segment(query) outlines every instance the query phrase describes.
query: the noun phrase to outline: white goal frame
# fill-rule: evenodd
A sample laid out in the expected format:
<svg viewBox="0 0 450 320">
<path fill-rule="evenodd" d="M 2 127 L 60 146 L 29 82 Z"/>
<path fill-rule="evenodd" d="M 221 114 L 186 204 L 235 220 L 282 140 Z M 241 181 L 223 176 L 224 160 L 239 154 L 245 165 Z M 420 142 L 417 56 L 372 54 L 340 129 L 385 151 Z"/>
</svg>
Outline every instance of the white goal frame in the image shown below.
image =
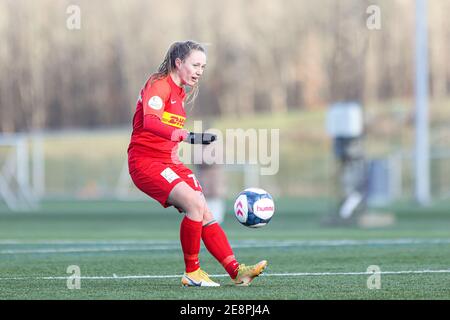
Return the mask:
<svg viewBox="0 0 450 320">
<path fill-rule="evenodd" d="M 39 136 L 33 136 L 32 140 L 27 135 L 13 134 L 4 134 L 0 136 L 0 148 L 5 150 L 3 159 L 0 163 L 0 201 L 4 201 L 8 208 L 13 211 L 28 211 L 36 209 L 38 206 L 40 198 L 43 194 L 45 189 L 44 174 L 43 147 L 42 140 Z M 30 146 L 31 148 L 31 156 L 30 153 Z"/>
</svg>

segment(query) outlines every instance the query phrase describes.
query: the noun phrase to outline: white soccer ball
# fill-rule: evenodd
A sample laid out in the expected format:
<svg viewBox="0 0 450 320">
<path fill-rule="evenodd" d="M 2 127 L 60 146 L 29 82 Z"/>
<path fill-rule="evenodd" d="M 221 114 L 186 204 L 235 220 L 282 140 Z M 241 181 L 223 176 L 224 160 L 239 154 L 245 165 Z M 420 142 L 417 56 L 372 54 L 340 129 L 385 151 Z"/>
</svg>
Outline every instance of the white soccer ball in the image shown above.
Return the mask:
<svg viewBox="0 0 450 320">
<path fill-rule="evenodd" d="M 248 188 L 241 192 L 236 199 L 234 206 L 234 211 L 236 219 L 243 225 L 252 228 L 259 228 L 265 226 L 271 219 L 275 210 L 274 202 L 272 196 L 265 190 L 257 188 Z"/>
</svg>

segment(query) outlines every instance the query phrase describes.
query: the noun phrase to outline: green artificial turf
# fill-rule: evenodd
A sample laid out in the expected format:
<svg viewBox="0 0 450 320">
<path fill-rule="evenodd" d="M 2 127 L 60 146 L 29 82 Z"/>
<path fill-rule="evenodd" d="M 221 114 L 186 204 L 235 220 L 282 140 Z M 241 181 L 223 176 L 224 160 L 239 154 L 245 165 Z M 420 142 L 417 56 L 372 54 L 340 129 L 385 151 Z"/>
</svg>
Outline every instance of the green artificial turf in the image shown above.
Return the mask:
<svg viewBox="0 0 450 320">
<path fill-rule="evenodd" d="M 395 214 L 396 224 L 385 228 L 363 229 L 356 227 L 325 227 L 321 225 L 321 212 L 326 207 L 323 203 L 313 204 L 293 199 L 277 201 L 277 213 L 266 227 L 255 230 L 241 226 L 229 212 L 223 225 L 239 261 L 250 265 L 264 258 L 270 262 L 264 274 L 255 280 L 250 287 L 234 287 L 222 268 L 203 246 L 200 256 L 201 266 L 222 286 L 217 288 L 182 288 L 180 282 L 184 265 L 178 237 L 181 216 L 173 209 L 162 209 L 150 202 L 87 202 L 64 202 L 44 204 L 39 211 L 30 213 L 0 213 L 0 299 L 103 299 L 238 300 L 243 299 L 262 300 L 347 299 L 450 299 L 450 218 L 446 205 L 426 210 L 401 206 L 390 209 Z M 81 272 L 80 289 L 68 289 L 67 282 L 72 283 L 66 268 L 71 265 L 79 266 Z M 367 284 L 373 274 L 366 272 L 370 265 L 379 266 L 380 272 L 380 289 L 369 289 Z"/>
</svg>

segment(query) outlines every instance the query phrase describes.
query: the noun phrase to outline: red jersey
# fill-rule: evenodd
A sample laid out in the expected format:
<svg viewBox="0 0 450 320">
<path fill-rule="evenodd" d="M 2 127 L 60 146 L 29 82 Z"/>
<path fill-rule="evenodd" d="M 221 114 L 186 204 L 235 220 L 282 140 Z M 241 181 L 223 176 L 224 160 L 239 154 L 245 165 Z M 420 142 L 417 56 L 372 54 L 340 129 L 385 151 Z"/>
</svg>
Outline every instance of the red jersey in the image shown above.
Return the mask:
<svg viewBox="0 0 450 320">
<path fill-rule="evenodd" d="M 141 91 L 137 104 L 135 113 L 133 119 L 133 130 L 128 150 L 129 157 L 141 157 L 150 158 L 160 162 L 169 163 L 180 163 L 178 156 L 178 142 L 171 141 L 156 135 L 144 129 L 144 116 L 149 115 L 155 115 L 165 124 L 179 129 L 183 128 L 186 118 L 186 114 L 184 108 L 184 100 L 186 95 L 184 89 L 175 84 L 170 75 L 164 78 L 157 80 L 152 83 L 148 80 Z"/>
</svg>

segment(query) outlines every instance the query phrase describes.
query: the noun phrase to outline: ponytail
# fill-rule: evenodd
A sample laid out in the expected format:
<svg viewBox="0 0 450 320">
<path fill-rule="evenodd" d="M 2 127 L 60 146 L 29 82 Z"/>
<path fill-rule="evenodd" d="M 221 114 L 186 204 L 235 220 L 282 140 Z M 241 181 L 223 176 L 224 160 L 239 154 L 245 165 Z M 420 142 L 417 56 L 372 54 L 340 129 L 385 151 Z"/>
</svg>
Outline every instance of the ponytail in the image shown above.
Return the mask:
<svg viewBox="0 0 450 320">
<path fill-rule="evenodd" d="M 176 69 L 176 65 L 175 62 L 178 57 L 182 62 L 189 56 L 192 51 L 196 50 L 201 52 L 206 53 L 205 48 L 200 44 L 194 41 L 189 40 L 182 42 L 176 42 L 171 45 L 168 50 L 163 61 L 158 68 L 157 72 L 153 73 L 150 77 L 150 83 L 163 78 L 169 75 L 172 71 Z M 197 83 L 187 95 L 186 104 L 192 103 L 197 96 L 199 89 Z"/>
</svg>

